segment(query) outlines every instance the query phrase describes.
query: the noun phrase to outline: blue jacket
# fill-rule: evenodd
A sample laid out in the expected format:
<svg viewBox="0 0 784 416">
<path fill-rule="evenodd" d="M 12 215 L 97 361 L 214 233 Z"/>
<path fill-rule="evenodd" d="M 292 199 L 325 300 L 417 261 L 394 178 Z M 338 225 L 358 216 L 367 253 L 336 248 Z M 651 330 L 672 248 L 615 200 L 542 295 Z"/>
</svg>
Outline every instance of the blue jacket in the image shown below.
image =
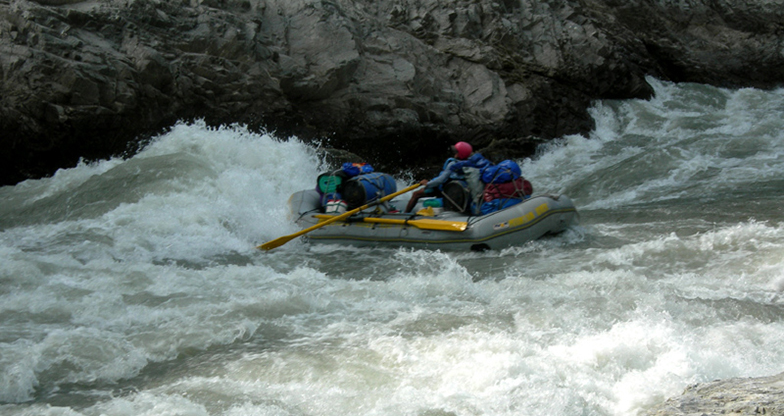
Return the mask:
<svg viewBox="0 0 784 416">
<path fill-rule="evenodd" d="M 450 169 L 454 172 L 462 173 L 462 167 L 470 167 L 479 169 L 480 171 L 484 171 L 485 168 L 492 165 L 492 163 L 482 155 L 479 153 L 474 153 L 467 159 L 462 161 L 458 161 L 450 166 Z"/>
<path fill-rule="evenodd" d="M 452 169 L 453 164 L 459 163 L 458 159 L 450 158 L 446 160 L 446 161 L 439 175 L 429 181 L 427 185 L 425 186 L 425 190 L 437 189 L 448 181 L 454 179 L 463 179 L 462 171 L 456 171 Z"/>
</svg>

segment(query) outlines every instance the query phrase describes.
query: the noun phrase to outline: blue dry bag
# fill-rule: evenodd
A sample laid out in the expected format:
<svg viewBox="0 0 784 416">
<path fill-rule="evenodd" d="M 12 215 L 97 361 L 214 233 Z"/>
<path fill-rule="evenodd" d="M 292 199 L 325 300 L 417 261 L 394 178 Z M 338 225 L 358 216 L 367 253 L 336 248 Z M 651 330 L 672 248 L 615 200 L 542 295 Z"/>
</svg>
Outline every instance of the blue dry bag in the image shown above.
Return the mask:
<svg viewBox="0 0 784 416">
<path fill-rule="evenodd" d="M 349 210 L 359 207 L 375 200 L 391 194 L 397 191 L 396 183 L 393 177 L 384 173 L 370 173 L 357 176 L 349 180 L 344 184 L 343 193 L 343 199 L 347 202 Z"/>
<path fill-rule="evenodd" d="M 485 183 L 507 183 L 520 178 L 522 175 L 521 169 L 517 163 L 511 160 L 505 160 L 494 166 L 490 166 L 485 169 L 482 174 L 482 181 Z"/>
</svg>

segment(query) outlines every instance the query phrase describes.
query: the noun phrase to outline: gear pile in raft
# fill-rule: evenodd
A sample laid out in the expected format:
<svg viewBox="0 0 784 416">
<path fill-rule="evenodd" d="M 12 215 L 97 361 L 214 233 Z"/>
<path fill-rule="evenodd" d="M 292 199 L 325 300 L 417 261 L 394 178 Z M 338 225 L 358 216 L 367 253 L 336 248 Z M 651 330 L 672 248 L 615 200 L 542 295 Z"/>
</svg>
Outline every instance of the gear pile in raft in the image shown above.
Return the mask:
<svg viewBox="0 0 784 416">
<path fill-rule="evenodd" d="M 455 152 L 455 158 L 449 158 L 438 176 L 399 191 L 392 175 L 374 171 L 371 165 L 363 163 L 345 163 L 339 170 L 318 175 L 315 188 L 296 192 L 289 199 L 290 214 L 302 231 L 261 244 L 258 248 L 269 251 L 299 236 L 313 243 L 420 248 L 450 250 L 476 250 L 499 249 L 528 242 L 549 235 L 557 234 L 576 224 L 579 218 L 577 210 L 569 197 L 558 194 L 533 195 L 533 186 L 522 176 L 520 166 L 511 159 L 494 165 L 478 153 L 473 153 L 469 144 L 460 142 L 450 148 Z M 393 199 L 421 187 L 425 187 L 414 192 L 408 201 L 400 201 Z M 408 202 L 404 213 L 397 209 L 402 202 Z"/>
<path fill-rule="evenodd" d="M 461 173 L 451 175 L 448 181 L 438 188 L 437 195 L 426 199 L 418 204 L 417 215 L 432 216 L 445 210 L 474 215 L 484 215 L 519 204 L 533 195 L 533 188 L 530 182 L 523 178 L 519 165 L 511 160 L 506 160 L 496 165 L 488 165 L 481 168 L 459 163 L 450 169 Z M 345 163 L 339 170 L 318 175 L 316 190 L 319 196 L 321 212 L 340 214 L 395 192 L 397 188 L 395 180 L 388 174 L 375 172 L 371 165 L 364 163 Z M 387 213 L 393 213 L 397 211 L 392 204 L 386 202 L 379 204 L 375 211 L 381 210 Z"/>
</svg>

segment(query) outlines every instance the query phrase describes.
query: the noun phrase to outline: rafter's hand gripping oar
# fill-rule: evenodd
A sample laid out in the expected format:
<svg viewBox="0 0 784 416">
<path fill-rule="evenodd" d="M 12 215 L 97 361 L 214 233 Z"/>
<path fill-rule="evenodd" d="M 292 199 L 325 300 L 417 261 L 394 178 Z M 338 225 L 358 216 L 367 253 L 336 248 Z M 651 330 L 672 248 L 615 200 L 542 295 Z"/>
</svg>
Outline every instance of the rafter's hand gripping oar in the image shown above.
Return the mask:
<svg viewBox="0 0 784 416">
<path fill-rule="evenodd" d="M 416 184 L 402 190 L 386 196 L 370 203 L 349 211 L 303 230 L 290 235 L 280 237 L 276 239 L 257 246 L 258 249 L 269 250 L 280 246 L 295 238 L 314 230 L 329 224 L 335 222 L 345 219 L 359 212 L 377 204 L 387 201 L 405 193 L 413 190 L 421 186 L 421 184 Z"/>
</svg>

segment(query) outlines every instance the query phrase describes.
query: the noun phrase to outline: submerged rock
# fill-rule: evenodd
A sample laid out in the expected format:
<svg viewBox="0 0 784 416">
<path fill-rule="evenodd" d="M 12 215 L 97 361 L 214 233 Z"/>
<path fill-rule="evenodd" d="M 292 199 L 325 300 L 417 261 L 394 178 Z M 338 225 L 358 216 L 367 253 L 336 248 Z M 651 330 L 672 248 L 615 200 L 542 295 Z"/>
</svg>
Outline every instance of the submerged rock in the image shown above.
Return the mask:
<svg viewBox="0 0 784 416">
<path fill-rule="evenodd" d="M 647 98 L 653 93 L 644 76 L 728 86 L 773 87 L 784 78 L 784 56 L 781 52 L 784 12 L 772 2 L 701 1 L 583 0 L 190 0 L 175 2 L 157 0 L 0 0 L 0 147 L 0 184 L 51 174 L 58 168 L 72 166 L 80 159 L 98 159 L 134 151 L 138 144 L 181 119 L 203 118 L 210 124 L 240 123 L 306 139 L 324 141 L 323 146 L 352 151 L 388 172 L 423 164 L 440 165 L 447 144 L 466 139 L 478 148 L 504 149 L 497 157 L 507 158 L 531 155 L 537 140 L 590 131 L 594 124 L 586 111 L 594 98 Z"/>
<path fill-rule="evenodd" d="M 647 416 L 672 416 L 713 415 L 728 414 L 742 416 L 775 415 L 784 415 L 784 372 L 775 376 L 756 378 L 735 378 L 694 385 L 687 388 L 681 396 L 670 399 L 666 402 L 648 411 Z"/>
</svg>

